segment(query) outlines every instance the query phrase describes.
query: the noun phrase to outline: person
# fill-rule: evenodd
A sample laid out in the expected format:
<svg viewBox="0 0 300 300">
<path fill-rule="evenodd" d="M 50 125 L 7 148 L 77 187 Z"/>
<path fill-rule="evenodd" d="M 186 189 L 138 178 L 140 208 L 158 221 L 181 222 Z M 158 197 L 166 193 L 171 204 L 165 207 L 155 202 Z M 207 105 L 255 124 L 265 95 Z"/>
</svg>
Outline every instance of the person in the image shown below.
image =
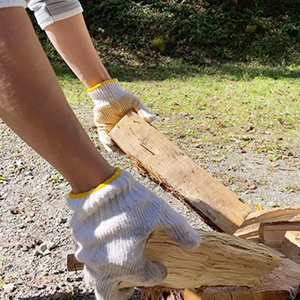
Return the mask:
<svg viewBox="0 0 300 300">
<path fill-rule="evenodd" d="M 157 228 L 161 228 L 182 247 L 190 249 L 198 246 L 202 237 L 178 214 L 165 202 L 140 184 L 127 172 L 111 165 L 103 158 L 87 135 L 67 102 L 53 70 L 37 38 L 24 8 L 26 3 L 22 0 L 0 0 L 0 117 L 13 131 L 63 175 L 70 184 L 72 190 L 67 198 L 67 203 L 73 213 L 70 225 L 76 246 L 75 253 L 78 260 L 84 263 L 84 273 L 86 281 L 94 287 L 96 300 L 124 300 L 130 297 L 132 289 L 118 290 L 119 281 L 128 281 L 141 286 L 153 286 L 165 279 L 167 271 L 163 265 L 147 260 L 143 253 L 144 246 L 151 233 Z M 95 99 L 100 102 L 96 108 L 102 110 L 99 115 L 113 114 L 115 107 L 123 107 L 123 102 L 134 103 L 127 100 L 133 96 L 125 94 L 120 96 L 122 100 L 114 99 L 116 90 L 119 97 L 120 89 L 116 80 L 111 81 L 102 69 L 99 73 L 103 77 L 95 79 L 91 73 L 80 68 L 80 58 L 62 48 L 68 62 L 87 85 L 94 86 L 97 93 L 110 99 Z M 47 26 L 49 35 L 54 32 L 55 39 L 60 40 L 60 33 L 56 32 L 58 23 L 64 21 L 53 18 L 56 22 Z M 60 29 L 63 36 L 69 29 L 67 25 Z M 107 130 L 109 123 L 99 129 Z M 75 42 L 71 38 L 68 48 Z M 108 94 L 101 88 L 107 86 Z M 68 1 L 62 1 L 61 8 Z M 83 57 L 85 63 L 90 59 Z M 114 100 L 121 103 L 113 105 Z M 95 87 L 95 83 L 101 86 Z"/>
</svg>

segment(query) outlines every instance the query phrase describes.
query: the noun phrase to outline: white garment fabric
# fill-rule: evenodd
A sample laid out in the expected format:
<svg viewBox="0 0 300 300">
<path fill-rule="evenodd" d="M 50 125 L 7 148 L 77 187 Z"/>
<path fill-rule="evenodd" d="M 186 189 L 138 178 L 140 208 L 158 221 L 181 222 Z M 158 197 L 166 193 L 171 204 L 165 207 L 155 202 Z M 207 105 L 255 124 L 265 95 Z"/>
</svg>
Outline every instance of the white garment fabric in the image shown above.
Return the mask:
<svg viewBox="0 0 300 300">
<path fill-rule="evenodd" d="M 83 8 L 78 0 L 17 0 L 0 0 L 0 8 L 17 7 L 22 7 L 26 8 L 27 7 L 34 12 L 35 16 L 40 27 L 43 29 L 47 26 L 57 21 L 63 20 L 76 15 L 83 12 Z"/>
<path fill-rule="evenodd" d="M 47 26 L 57 21 L 63 20 L 76 15 L 83 12 L 83 8 L 78 0 L 26 0 L 29 9 L 33 11 L 35 15 L 37 21 L 40 27 L 43 29 Z"/>
<path fill-rule="evenodd" d="M 77 259 L 84 263 L 85 280 L 95 287 L 96 300 L 125 300 L 130 297 L 132 290 L 119 291 L 118 286 L 119 281 L 128 281 L 141 286 L 153 286 L 158 284 L 166 278 L 167 270 L 163 265 L 148 260 L 143 253 L 146 242 L 152 232 L 161 227 L 172 239 L 176 241 L 184 248 L 191 249 L 198 246 L 201 241 L 200 235 L 187 222 L 184 218 L 177 213 L 164 201 L 148 190 L 134 179 L 128 172 L 116 168 L 116 173 L 106 182 L 90 192 L 76 195 L 70 194 L 67 200 L 68 205 L 74 212 L 71 222 L 72 233 L 77 245 L 75 253 Z"/>
<path fill-rule="evenodd" d="M 0 8 L 17 7 L 22 7 L 26 8 L 26 2 L 23 0 L 0 0 Z"/>
</svg>

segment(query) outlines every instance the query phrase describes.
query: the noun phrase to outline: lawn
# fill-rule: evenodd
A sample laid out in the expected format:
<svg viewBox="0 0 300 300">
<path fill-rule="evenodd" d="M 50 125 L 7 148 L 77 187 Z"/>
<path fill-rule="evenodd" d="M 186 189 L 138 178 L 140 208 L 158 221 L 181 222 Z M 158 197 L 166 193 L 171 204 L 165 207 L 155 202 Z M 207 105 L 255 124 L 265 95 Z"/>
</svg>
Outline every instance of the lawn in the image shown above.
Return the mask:
<svg viewBox="0 0 300 300">
<path fill-rule="evenodd" d="M 298 66 L 270 68 L 258 65 L 234 64 L 216 64 L 212 63 L 202 66 L 189 65 L 177 60 L 172 60 L 156 66 L 147 67 L 139 66 L 111 67 L 109 70 L 112 75 L 118 77 L 124 89 L 128 90 L 141 98 L 143 102 L 151 111 L 157 115 L 156 127 L 176 142 L 181 140 L 183 144 L 216 150 L 220 157 L 226 153 L 234 151 L 249 151 L 266 155 L 270 161 L 291 157 L 298 154 L 300 131 L 300 93 L 299 82 L 300 70 Z M 71 106 L 91 111 L 93 104 L 86 93 L 84 87 L 72 74 L 68 69 L 61 67 L 54 67 L 69 102 Z M 200 153 L 191 155 L 195 158 L 205 158 Z M 91 128 L 91 120 L 87 120 L 88 124 L 82 125 Z"/>
</svg>

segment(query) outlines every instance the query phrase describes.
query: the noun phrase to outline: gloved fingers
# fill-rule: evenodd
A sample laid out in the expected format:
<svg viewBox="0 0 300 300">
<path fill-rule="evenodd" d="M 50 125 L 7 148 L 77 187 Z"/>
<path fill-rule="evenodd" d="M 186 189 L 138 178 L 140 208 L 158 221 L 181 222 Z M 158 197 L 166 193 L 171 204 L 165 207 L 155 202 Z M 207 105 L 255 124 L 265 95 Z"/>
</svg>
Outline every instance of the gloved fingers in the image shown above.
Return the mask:
<svg viewBox="0 0 300 300">
<path fill-rule="evenodd" d="M 133 288 L 127 288 L 119 289 L 118 284 L 119 286 L 119 282 L 116 281 L 112 282 L 108 282 L 104 280 L 98 279 L 96 284 L 95 287 L 95 296 L 96 300 L 128 300 L 131 296 L 133 292 Z"/>
<path fill-rule="evenodd" d="M 135 285 L 140 286 L 153 286 L 157 285 L 163 281 L 166 278 L 167 274 L 167 270 L 165 266 L 158 262 L 152 262 L 145 257 L 143 255 L 142 261 L 137 262 L 138 268 L 134 269 L 134 273 L 132 276 L 132 278 L 128 278 L 128 281 L 132 281 Z"/>
<path fill-rule="evenodd" d="M 144 119 L 149 123 L 152 123 L 155 119 L 155 115 L 151 114 L 148 110 L 143 104 L 139 98 L 138 100 L 134 106 L 135 111 Z"/>
<path fill-rule="evenodd" d="M 103 130 L 99 131 L 98 130 L 99 141 L 100 141 L 107 152 L 111 152 L 115 151 L 118 147 L 117 146 L 109 136 L 107 132 Z"/>
<path fill-rule="evenodd" d="M 172 210 L 168 210 L 164 215 L 161 227 L 171 239 L 177 242 L 183 249 L 187 249 L 191 250 L 198 247 L 202 241 L 201 235 L 196 230 L 192 228 L 184 218 Z"/>
<path fill-rule="evenodd" d="M 155 119 L 155 115 L 152 114 L 145 109 L 141 108 L 141 109 L 137 111 L 138 114 L 149 123 L 152 123 Z"/>
</svg>

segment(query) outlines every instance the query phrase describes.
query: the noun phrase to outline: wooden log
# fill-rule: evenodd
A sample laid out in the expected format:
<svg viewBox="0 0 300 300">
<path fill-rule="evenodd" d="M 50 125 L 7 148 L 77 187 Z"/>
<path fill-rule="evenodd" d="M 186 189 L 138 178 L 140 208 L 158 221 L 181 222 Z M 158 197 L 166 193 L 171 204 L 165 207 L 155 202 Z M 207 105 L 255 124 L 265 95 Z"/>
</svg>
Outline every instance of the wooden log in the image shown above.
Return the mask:
<svg viewBox="0 0 300 300">
<path fill-rule="evenodd" d="M 239 288 L 228 288 L 223 288 L 208 289 L 200 290 L 186 290 L 182 299 L 185 300 L 285 300 L 288 296 L 288 292 L 284 291 L 256 292 L 252 292 L 243 287 Z"/>
<path fill-rule="evenodd" d="M 253 286 L 264 276 L 279 266 L 282 262 L 282 258 L 265 247 L 252 242 L 222 233 L 213 233 L 201 232 L 203 241 L 197 249 L 190 251 L 182 249 L 161 230 L 153 232 L 148 241 L 144 251 L 145 255 L 152 261 L 159 261 L 167 267 L 168 271 L 168 275 L 165 280 L 161 283 L 162 286 L 174 289 L 193 288 L 203 286 L 232 286 L 234 285 Z M 126 282 L 120 282 L 120 288 L 134 286 L 134 284 Z M 77 270 L 79 269 L 79 265 L 77 265 Z M 69 263 L 69 270 L 71 270 Z"/>
<path fill-rule="evenodd" d="M 282 253 L 295 262 L 299 264 L 300 264 L 300 231 L 287 231 L 285 234 L 284 238 L 280 251 Z"/>
<path fill-rule="evenodd" d="M 272 208 L 260 211 L 250 213 L 243 224 L 241 226 L 234 234 L 234 235 L 239 237 L 248 239 L 257 242 L 264 242 L 260 238 L 259 229 L 260 231 L 260 224 L 265 223 L 288 222 L 300 221 L 300 207 L 281 207 L 279 208 Z"/>
<path fill-rule="evenodd" d="M 264 278 L 253 287 L 234 286 L 228 287 L 207 287 L 196 289 L 185 289 L 183 297 L 184 300 L 286 300 L 287 296 L 294 298 L 299 290 L 300 280 L 300 266 L 290 260 L 285 258 L 282 262 L 280 266 L 268 274 L 264 276 Z"/>
<path fill-rule="evenodd" d="M 78 261 L 75 256 L 74 254 L 68 254 L 67 257 L 67 269 L 68 271 L 72 271 L 76 272 L 82 270 L 83 270 L 84 266 L 84 264 Z"/>
<path fill-rule="evenodd" d="M 184 290 L 175 290 L 163 287 L 154 287 L 150 288 L 148 287 L 146 288 L 142 288 L 140 289 L 141 293 L 141 300 L 184 300 Z"/>
<path fill-rule="evenodd" d="M 239 286 L 233 286 L 203 287 L 184 289 L 172 289 L 165 287 L 158 286 L 152 287 L 141 287 L 141 299 L 144 300 L 158 300 L 156 299 L 165 300 L 285 300 L 289 295 L 292 299 L 299 290 L 300 276 L 300 268 L 298 264 L 294 263 L 288 259 L 284 258 L 279 266 L 265 276 L 255 285 L 251 287 Z"/>
<path fill-rule="evenodd" d="M 235 236 L 246 239 L 256 242 L 261 242 L 260 238 L 259 233 L 260 224 L 252 224 L 245 227 L 243 227 L 237 230 L 234 234 Z"/>
<path fill-rule="evenodd" d="M 252 212 L 249 214 L 244 222 L 241 226 L 241 227 L 245 227 L 252 224 L 257 224 L 265 222 L 287 221 L 292 221 L 300 217 L 300 207 L 296 206 L 297 207 L 281 207 L 265 209 L 260 211 Z"/>
<path fill-rule="evenodd" d="M 169 290 L 156 288 L 152 289 L 141 288 L 141 300 L 207 300 L 286 300 L 290 292 L 281 290 L 277 291 L 251 291 L 251 289 L 243 287 L 213 287 L 209 288 L 190 289 L 178 290 Z"/>
<path fill-rule="evenodd" d="M 208 224 L 216 230 L 232 234 L 237 230 L 251 211 L 250 206 L 223 185 L 206 171 L 198 165 L 165 136 L 135 113 L 131 112 L 124 117 L 113 129 L 110 133 L 110 136 L 123 151 L 136 162 L 139 168 L 144 170 L 149 176 L 170 191 L 178 198 L 191 206 L 203 219 Z"/>
<path fill-rule="evenodd" d="M 284 258 L 280 266 L 266 275 L 253 287 L 237 286 L 228 286 L 208 287 L 190 288 L 182 290 L 172 290 L 160 287 L 146 288 L 141 288 L 141 299 L 144 300 L 158 300 L 156 299 L 165 300 L 286 300 L 288 296 L 290 299 L 294 299 L 299 291 L 300 275 L 300 266 L 288 259 Z"/>
<path fill-rule="evenodd" d="M 279 251 L 281 250 L 282 244 L 284 240 L 284 237 L 287 231 L 300 231 L 300 221 L 280 221 L 278 222 L 270 222 L 262 223 L 260 224 L 259 233 L 260 238 L 261 242 L 269 247 L 273 248 Z"/>
</svg>

